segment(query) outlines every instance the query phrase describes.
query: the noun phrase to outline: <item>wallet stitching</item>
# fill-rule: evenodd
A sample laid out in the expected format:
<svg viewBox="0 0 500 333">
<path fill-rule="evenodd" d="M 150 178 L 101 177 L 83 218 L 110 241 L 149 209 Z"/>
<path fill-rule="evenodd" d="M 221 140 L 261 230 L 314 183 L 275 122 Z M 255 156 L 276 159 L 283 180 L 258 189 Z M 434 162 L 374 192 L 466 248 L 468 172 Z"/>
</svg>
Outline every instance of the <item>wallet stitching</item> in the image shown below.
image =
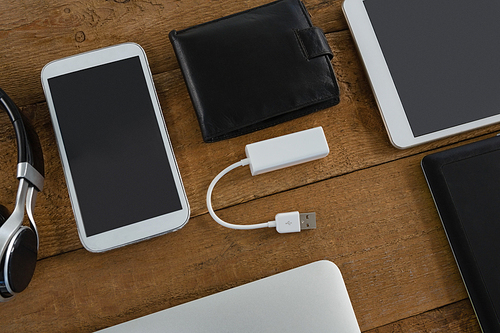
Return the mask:
<svg viewBox="0 0 500 333">
<path fill-rule="evenodd" d="M 299 34 L 299 30 L 297 29 L 295 29 L 293 30 L 296 38 L 298 42 L 302 52 L 306 59 L 307 60 L 309 61 L 310 57 L 302 39 Z M 312 29 L 310 28 L 309 28 L 307 29 Z"/>
<path fill-rule="evenodd" d="M 312 109 L 305 111 L 299 112 L 292 114 L 286 114 L 278 120 L 269 123 L 265 125 L 259 126 L 245 131 L 244 129 L 248 127 L 249 125 L 222 135 L 214 135 L 207 139 L 208 142 L 214 142 L 236 137 L 241 135 L 248 134 L 254 132 L 280 124 L 291 120 L 296 119 L 309 114 L 319 111 L 319 110 Z M 335 96 L 337 97 L 324 99 L 319 99 L 314 101 L 308 106 L 312 106 L 316 103 L 320 101 L 325 102 L 331 99 L 334 104 L 330 105 L 332 106 L 336 105 L 335 100 L 339 100 L 339 95 Z M 307 106 L 306 104 L 298 107 L 295 111 L 299 111 L 301 107 Z M 286 112 L 292 112 L 291 110 Z"/>
<path fill-rule="evenodd" d="M 309 12 L 307 10 L 304 4 L 301 0 L 298 0 L 299 4 L 299 6 L 301 9 L 310 27 L 313 27 L 312 21 L 311 21 Z"/>
<path fill-rule="evenodd" d="M 301 47 L 302 51 L 308 61 L 309 60 L 322 56 L 326 56 L 330 55 L 330 53 L 333 58 L 333 53 L 327 41 L 325 36 L 326 45 L 328 46 L 328 49 L 324 50 L 318 50 L 317 52 L 313 53 L 309 53 L 308 49 L 305 44 L 302 37 L 301 36 L 301 31 L 305 31 L 314 30 L 318 28 L 314 26 L 309 28 L 303 29 L 294 29 L 294 32 L 299 43 Z"/>
<path fill-rule="evenodd" d="M 253 124 L 247 124 L 232 131 L 230 133 L 237 132 L 230 135 L 229 133 L 221 134 L 216 133 L 211 135 L 209 140 L 213 141 L 216 137 L 217 141 L 253 132 L 261 129 L 266 128 L 285 122 L 289 120 L 298 118 L 311 113 L 315 111 L 305 111 L 299 112 L 295 115 L 290 114 L 290 116 L 286 118 L 286 114 L 294 111 L 298 111 L 303 108 L 308 106 L 312 106 L 318 103 L 336 99 L 340 101 L 340 92 L 338 84 L 333 67 L 328 59 L 328 57 L 324 56 L 325 61 L 326 60 L 332 82 L 332 84 L 337 92 L 329 94 L 329 96 L 322 97 L 309 101 L 305 103 L 296 105 L 295 109 L 285 109 L 278 111 L 276 116 L 274 117 L 283 116 L 284 119 L 274 122 L 262 127 L 258 127 L 247 132 L 238 132 L 261 121 L 266 119 L 261 119 L 257 122 Z M 335 105 L 339 103 L 333 104 Z"/>
<path fill-rule="evenodd" d="M 230 133 L 236 132 L 235 134 L 220 134 L 216 133 L 211 135 L 209 140 L 213 141 L 215 138 L 219 139 L 215 141 L 217 141 L 245 134 L 282 123 L 292 119 L 298 118 L 313 112 L 314 111 L 307 111 L 299 112 L 294 116 L 290 115 L 291 118 L 287 118 L 286 114 L 294 111 L 298 111 L 303 108 L 308 106 L 312 106 L 315 104 L 328 101 L 330 99 L 336 99 L 340 100 L 340 92 L 337 80 L 331 63 L 328 59 L 328 57 L 324 56 L 328 66 L 327 66 L 330 73 L 330 77 L 332 81 L 332 84 L 337 93 L 332 93 L 327 96 L 315 99 L 302 104 L 296 105 L 295 109 L 285 109 L 278 111 L 276 117 L 283 116 L 284 120 L 277 121 L 266 126 L 254 129 L 248 132 L 236 133 L 247 127 L 251 126 L 258 123 L 251 124 L 247 124 L 232 131 Z M 264 120 L 260 119 L 259 122 Z"/>
<path fill-rule="evenodd" d="M 209 140 L 213 141 L 213 140 L 217 139 L 217 141 L 229 138 L 238 136 L 239 135 L 246 134 L 262 129 L 266 128 L 294 119 L 301 117 L 314 112 L 309 110 L 300 112 L 300 108 L 301 109 L 308 106 L 312 106 L 320 102 L 325 102 L 329 100 L 340 100 L 340 92 L 330 96 L 322 98 L 318 98 L 302 104 L 297 105 L 295 109 L 291 109 L 279 111 L 277 115 L 272 117 L 277 117 L 282 116 L 283 118 L 274 122 L 272 122 L 264 126 L 257 127 L 254 129 L 247 131 L 238 132 L 250 126 L 257 124 L 262 121 L 267 119 L 262 119 L 257 122 L 253 124 L 246 124 L 239 128 L 233 130 L 229 133 L 223 134 L 212 134 Z M 338 91 L 338 85 L 334 79 L 332 82 Z M 296 111 L 298 112 L 296 114 L 292 114 L 292 112 Z"/>
<path fill-rule="evenodd" d="M 325 63 L 326 61 L 328 68 L 329 66 L 330 75 L 334 84 L 337 88 L 337 90 L 339 89 L 337 79 L 335 75 L 331 61 L 328 57 L 324 57 Z M 311 27 L 313 27 L 312 21 L 311 21 L 309 12 L 307 10 L 303 2 L 299 0 L 299 4 L 304 14 L 306 19 Z M 333 55 L 333 49 L 332 51 L 332 57 Z"/>
</svg>

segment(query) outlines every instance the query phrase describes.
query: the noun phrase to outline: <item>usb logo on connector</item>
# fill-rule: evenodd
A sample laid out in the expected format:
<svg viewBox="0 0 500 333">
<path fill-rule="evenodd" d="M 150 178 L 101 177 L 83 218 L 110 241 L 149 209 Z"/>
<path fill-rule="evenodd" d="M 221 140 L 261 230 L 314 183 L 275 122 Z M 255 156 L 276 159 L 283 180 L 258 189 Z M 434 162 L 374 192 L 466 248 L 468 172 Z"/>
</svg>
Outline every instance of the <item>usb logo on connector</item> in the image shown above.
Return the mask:
<svg viewBox="0 0 500 333">
<path fill-rule="evenodd" d="M 276 230 L 280 233 L 285 233 L 298 232 L 302 230 L 309 229 L 316 229 L 316 215 L 314 212 L 310 213 L 300 213 L 297 211 L 293 211 L 295 212 L 280 213 L 275 216 Z"/>
</svg>

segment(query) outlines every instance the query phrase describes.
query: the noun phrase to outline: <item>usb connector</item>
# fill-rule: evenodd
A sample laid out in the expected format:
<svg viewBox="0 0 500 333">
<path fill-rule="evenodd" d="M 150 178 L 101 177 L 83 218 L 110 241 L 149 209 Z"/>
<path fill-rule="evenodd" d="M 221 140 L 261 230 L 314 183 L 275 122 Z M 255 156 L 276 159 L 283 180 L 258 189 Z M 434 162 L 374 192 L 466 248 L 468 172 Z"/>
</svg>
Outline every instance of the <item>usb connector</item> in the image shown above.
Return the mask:
<svg viewBox="0 0 500 333">
<path fill-rule="evenodd" d="M 293 211 L 295 212 L 280 213 L 275 216 L 276 230 L 280 233 L 285 233 L 300 232 L 301 230 L 312 229 L 316 229 L 316 220 L 315 213 L 300 213 L 297 211 Z"/>
<path fill-rule="evenodd" d="M 310 213 L 300 213 L 297 211 L 277 214 L 274 221 L 265 222 L 256 224 L 245 224 L 239 225 L 226 222 L 219 218 L 215 213 L 212 206 L 212 193 L 216 184 L 225 174 L 238 167 L 249 165 L 252 175 L 256 175 L 314 160 L 327 156 L 329 152 L 328 144 L 322 127 L 317 127 L 311 129 L 274 138 L 247 145 L 245 149 L 247 157 L 227 167 L 218 174 L 211 182 L 208 189 L 206 199 L 208 211 L 214 220 L 222 226 L 234 229 L 245 230 L 271 227 L 275 227 L 279 233 L 284 233 L 299 232 L 303 230 L 316 228 L 316 216 L 314 212 Z"/>
<path fill-rule="evenodd" d="M 314 212 L 310 212 L 312 213 L 301 213 L 300 216 L 300 222 L 301 230 L 316 229 L 316 213 Z"/>
</svg>

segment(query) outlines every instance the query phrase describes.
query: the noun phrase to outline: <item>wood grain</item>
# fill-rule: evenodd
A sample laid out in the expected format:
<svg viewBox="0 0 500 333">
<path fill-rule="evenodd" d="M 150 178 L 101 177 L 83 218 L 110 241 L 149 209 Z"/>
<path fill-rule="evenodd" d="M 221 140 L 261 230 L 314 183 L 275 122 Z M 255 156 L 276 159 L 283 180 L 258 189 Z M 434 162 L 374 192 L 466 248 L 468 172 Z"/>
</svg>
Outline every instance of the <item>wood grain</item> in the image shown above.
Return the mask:
<svg viewBox="0 0 500 333">
<path fill-rule="evenodd" d="M 0 50 L 1 68 L 0 85 L 21 106 L 43 101 L 44 97 L 40 83 L 40 72 L 44 65 L 53 60 L 98 48 L 125 42 L 137 42 L 144 48 L 148 56 L 153 73 L 165 72 L 178 67 L 173 50 L 168 39 L 168 33 L 174 29 L 178 30 L 258 6 L 269 2 L 264 0 L 227 1 L 194 0 L 172 1 L 158 1 L 90 0 L 86 1 L 76 0 L 21 1 L 3 1 L 0 26 L 0 38 L 3 44 Z M 311 0 L 305 2 L 313 18 L 314 23 L 328 32 L 345 29 L 346 25 L 340 10 L 341 1 L 332 1 Z"/>
<path fill-rule="evenodd" d="M 467 298 L 466 293 L 418 163 L 422 155 L 417 155 L 320 182 L 231 207 L 220 211 L 221 218 L 238 223 L 263 220 L 277 212 L 297 209 L 301 211 L 316 211 L 318 219 L 317 230 L 288 235 L 281 235 L 270 229 L 245 232 L 230 230 L 219 226 L 206 214 L 194 218 L 178 232 L 102 254 L 91 254 L 83 249 L 41 260 L 29 290 L 3 306 L 0 317 L 9 324 L 2 326 L 8 331 L 20 327 L 31 329 L 66 331 L 93 330 L 134 318 L 320 259 L 329 259 L 336 263 L 342 271 L 361 329 L 367 330 L 422 313 Z"/>
<path fill-rule="evenodd" d="M 433 310 L 393 323 L 369 331 L 366 333 L 397 333 L 432 332 L 437 333 L 441 332 L 445 333 L 450 332 L 461 332 L 478 333 L 482 332 L 477 322 L 472 306 L 468 300 L 464 300 L 444 307 Z"/>
<path fill-rule="evenodd" d="M 424 154 L 485 138 L 500 130 L 499 124 L 401 151 L 391 146 L 356 49 L 341 11 L 341 0 L 304 0 L 314 23 L 325 31 L 334 55 L 332 62 L 341 89 L 341 102 L 337 106 L 254 133 L 212 144 L 203 143 L 195 114 L 168 37 L 169 30 L 181 29 L 266 3 L 262 0 L 231 1 L 195 0 L 59 0 L 43 1 L 7 0 L 0 2 L 0 86 L 21 106 L 21 110 L 33 123 L 39 135 L 44 153 L 46 169 L 45 187 L 38 200 L 35 212 L 41 239 L 41 248 L 34 278 L 28 289 L 6 304 L 0 304 L 1 332 L 86 332 L 116 324 L 321 259 L 333 260 L 341 268 L 361 329 L 372 333 L 433 331 L 478 332 L 478 326 L 420 168 L 420 161 Z M 101 47 L 130 41 L 139 43 L 146 50 L 166 122 L 192 210 L 189 223 L 177 232 L 102 254 L 93 254 L 83 250 L 79 241 L 51 123 L 40 82 L 40 71 L 48 61 Z M 206 190 L 213 177 L 226 166 L 243 158 L 245 144 L 305 129 L 323 125 L 331 153 L 321 160 L 254 177 L 244 168 L 235 170 L 223 178 L 214 191 L 213 202 L 221 218 L 238 223 L 269 221 L 278 212 L 293 210 L 318 212 L 317 230 L 290 235 L 278 235 L 274 230 L 236 231 L 221 228 L 206 213 L 205 200 Z M 6 115 L 0 112 L 0 202 L 12 210 L 17 187 L 15 141 L 14 133 Z"/>
<path fill-rule="evenodd" d="M 203 143 L 195 114 L 179 69 L 155 75 L 155 82 L 167 125 L 194 217 L 206 212 L 205 196 L 209 183 L 224 167 L 244 157 L 245 144 L 318 126 L 324 127 L 331 154 L 313 165 L 306 164 L 272 173 L 251 177 L 247 167 L 236 170 L 223 178 L 214 191 L 213 200 L 215 209 L 226 207 L 301 186 L 412 155 L 416 153 L 500 129 L 499 125 L 494 126 L 406 150 L 395 150 L 390 144 L 350 37 L 347 32 L 329 34 L 329 40 L 335 53 L 334 64 L 341 89 L 341 103 L 334 107 L 270 128 L 236 138 L 211 144 Z M 21 109 L 32 120 L 41 140 L 46 164 L 46 183 L 39 197 L 35 213 L 40 228 L 41 242 L 40 258 L 81 248 L 77 233 L 51 123 L 46 104 L 40 103 Z M 14 137 L 6 116 L 0 114 L 0 125 L 2 129 L 0 153 L 4 157 L 0 162 L 3 170 L 12 169 L 11 173 L 0 173 L 0 197 L 9 210 L 13 208 L 17 183 L 14 176 L 15 168 Z"/>
</svg>

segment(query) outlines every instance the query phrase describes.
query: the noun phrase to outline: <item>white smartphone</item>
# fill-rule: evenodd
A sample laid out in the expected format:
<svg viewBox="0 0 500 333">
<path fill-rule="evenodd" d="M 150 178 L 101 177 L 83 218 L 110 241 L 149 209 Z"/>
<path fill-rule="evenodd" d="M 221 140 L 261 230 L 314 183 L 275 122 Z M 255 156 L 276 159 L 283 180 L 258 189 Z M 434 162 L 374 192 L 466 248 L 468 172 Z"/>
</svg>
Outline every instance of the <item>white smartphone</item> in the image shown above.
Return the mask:
<svg viewBox="0 0 500 333">
<path fill-rule="evenodd" d="M 85 248 L 92 252 L 101 252 L 179 229 L 188 221 L 190 214 L 189 206 L 152 78 L 145 52 L 138 44 L 126 43 L 89 52 L 54 61 L 44 67 L 41 74 L 42 83 L 52 121 L 80 239 Z"/>
</svg>

